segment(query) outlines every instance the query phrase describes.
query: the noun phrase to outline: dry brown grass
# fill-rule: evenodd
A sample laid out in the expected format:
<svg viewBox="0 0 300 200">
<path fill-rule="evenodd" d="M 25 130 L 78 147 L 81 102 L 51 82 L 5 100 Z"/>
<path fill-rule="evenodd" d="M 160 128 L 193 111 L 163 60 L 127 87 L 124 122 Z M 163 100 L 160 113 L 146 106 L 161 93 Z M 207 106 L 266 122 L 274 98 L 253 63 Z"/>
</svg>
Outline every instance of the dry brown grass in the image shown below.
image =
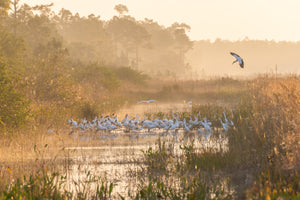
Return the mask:
<svg viewBox="0 0 300 200">
<path fill-rule="evenodd" d="M 298 186 L 295 182 L 299 181 L 299 161 L 300 101 L 300 82 L 298 77 L 287 77 L 278 79 L 266 78 L 259 78 L 252 81 L 234 81 L 228 80 L 179 82 L 167 81 L 158 83 L 153 80 L 144 87 L 133 91 L 123 91 L 123 96 L 127 92 L 134 95 L 128 97 L 128 106 L 135 104 L 138 100 L 156 97 L 161 97 L 161 101 L 169 102 L 169 100 L 173 102 L 193 99 L 194 102 L 205 103 L 205 105 L 193 106 L 195 113 L 199 110 L 212 121 L 222 116 L 223 107 L 231 115 L 227 116 L 234 121 L 236 127 L 229 132 L 229 151 L 226 155 L 207 152 L 207 154 L 194 154 L 191 166 L 198 161 L 198 166 L 201 173 L 211 168 L 217 169 L 214 173 L 230 178 L 238 194 L 237 198 L 255 198 L 278 197 L 284 193 L 283 187 L 292 191 L 287 195 L 296 195 Z M 70 130 L 65 123 L 68 109 L 60 111 L 64 114 L 53 119 L 60 112 L 51 112 L 45 109 L 45 114 L 39 119 L 40 124 L 15 131 L 1 134 L 0 159 L 0 185 L 4 185 L 19 177 L 32 173 L 40 168 L 45 166 L 49 169 L 55 170 L 55 165 L 63 160 L 59 159 L 67 156 L 63 148 L 71 146 L 101 146 L 103 142 L 93 140 L 86 142 L 73 139 L 73 135 L 69 135 Z M 104 144 L 106 145 L 130 145 L 130 140 L 126 135 L 121 143 L 111 141 Z M 185 160 L 182 164 L 176 163 L 180 170 L 190 170 L 184 166 Z M 261 192 L 262 196 L 254 196 L 257 191 Z M 295 179 L 286 178 L 292 173 Z M 107 109 L 103 114 L 110 113 L 111 109 Z M 167 96 L 159 96 L 163 91 Z M 228 91 L 224 98 L 223 91 Z M 121 107 L 115 107 L 111 110 L 119 109 Z M 51 127 L 52 133 L 47 132 Z M 173 99 L 168 99 L 173 96 L 177 97 Z M 37 157 L 38 161 L 32 163 Z M 270 193 L 276 190 L 276 194 Z M 234 100 L 230 103 L 232 96 Z M 217 102 L 215 98 L 221 99 Z M 158 111 L 153 108 L 153 112 Z"/>
<path fill-rule="evenodd" d="M 249 85 L 249 93 L 235 112 L 234 120 L 236 129 L 232 130 L 229 136 L 229 142 L 230 152 L 233 156 L 232 165 L 233 169 L 240 170 L 247 170 L 248 180 L 252 180 L 245 186 L 248 187 L 253 183 L 258 191 L 262 191 L 260 198 L 264 198 L 268 195 L 273 198 L 283 195 L 297 195 L 297 191 L 299 178 L 299 141 L 300 99 L 300 80 L 296 77 L 287 77 L 280 79 L 269 79 L 263 78 L 257 79 Z M 257 198 L 253 189 L 249 198 Z M 274 189 L 278 192 L 273 195 L 269 192 Z M 292 188 L 290 192 L 286 192 L 284 188 Z M 290 179 L 289 176 L 295 176 L 294 180 Z M 266 178 L 269 180 L 265 183 Z"/>
</svg>

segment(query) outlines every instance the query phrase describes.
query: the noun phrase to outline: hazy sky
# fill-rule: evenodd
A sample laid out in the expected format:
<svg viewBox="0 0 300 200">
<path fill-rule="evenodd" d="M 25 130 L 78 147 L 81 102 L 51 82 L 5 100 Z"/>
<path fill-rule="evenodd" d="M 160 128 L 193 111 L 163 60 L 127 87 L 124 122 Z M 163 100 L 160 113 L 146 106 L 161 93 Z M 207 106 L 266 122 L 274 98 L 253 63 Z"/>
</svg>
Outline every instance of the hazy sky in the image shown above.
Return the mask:
<svg viewBox="0 0 300 200">
<path fill-rule="evenodd" d="M 109 20 L 112 16 L 117 14 L 113 7 L 120 3 L 127 6 L 129 10 L 128 14 L 138 19 L 142 20 L 146 18 L 152 19 L 162 25 L 168 26 L 175 22 L 183 22 L 191 26 L 191 30 L 189 34 L 192 40 L 210 39 L 213 40 L 217 38 L 236 40 L 242 39 L 247 36 L 251 39 L 268 39 L 296 41 L 300 40 L 300 0 L 21 0 L 21 3 L 26 3 L 30 5 L 54 3 L 53 8 L 56 12 L 62 8 L 68 9 L 74 13 L 78 12 L 82 16 L 86 16 L 92 13 L 96 15 L 100 15 L 102 19 Z"/>
</svg>

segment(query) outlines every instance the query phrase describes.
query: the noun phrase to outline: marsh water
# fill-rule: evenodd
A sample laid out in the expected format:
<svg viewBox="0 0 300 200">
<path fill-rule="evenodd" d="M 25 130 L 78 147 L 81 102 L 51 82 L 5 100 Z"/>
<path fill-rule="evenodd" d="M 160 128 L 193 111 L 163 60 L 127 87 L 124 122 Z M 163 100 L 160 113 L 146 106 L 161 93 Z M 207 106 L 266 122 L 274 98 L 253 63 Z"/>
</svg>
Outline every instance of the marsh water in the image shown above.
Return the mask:
<svg viewBox="0 0 300 200">
<path fill-rule="evenodd" d="M 218 149 L 226 147 L 226 140 L 215 142 L 216 140 L 210 138 L 207 139 L 196 132 L 193 132 L 188 134 L 183 130 L 179 130 L 175 132 L 162 132 L 162 131 L 131 133 L 127 134 L 120 132 L 108 133 L 101 133 L 96 136 L 90 136 L 85 133 L 77 135 L 73 140 L 87 144 L 91 141 L 98 140 L 99 144 L 98 146 L 71 146 L 66 148 L 67 154 L 67 158 L 69 163 L 64 171 L 68 176 L 70 181 L 76 182 L 81 181 L 83 182 L 88 179 L 88 175 L 91 174 L 103 178 L 101 179 L 114 184 L 113 192 L 116 199 L 119 194 L 126 197 L 130 193 L 135 193 L 140 183 L 140 176 L 145 176 L 141 178 L 147 178 L 145 172 L 147 167 L 144 154 L 150 147 L 154 151 L 159 148 L 159 143 L 164 145 L 176 157 L 183 153 L 179 146 L 192 144 L 193 143 L 196 150 L 200 151 L 204 148 L 213 148 Z M 81 187 L 71 184 L 74 188 L 69 188 L 71 191 L 80 192 Z"/>
<path fill-rule="evenodd" d="M 68 146 L 65 150 L 64 159 L 68 160 L 66 161 L 61 168 L 68 178 L 68 191 L 81 192 L 88 189 L 87 186 L 91 189 L 95 189 L 93 183 L 86 185 L 86 181 L 91 180 L 91 177 L 101 177 L 101 180 L 108 183 L 113 183 L 113 194 L 112 198 L 119 198 L 119 194 L 126 198 L 131 194 L 135 194 L 139 186 L 141 180 L 147 180 L 147 167 L 145 153 L 150 147 L 154 151 L 158 149 L 162 145 L 170 151 L 175 158 L 183 154 L 183 150 L 180 147 L 193 144 L 195 151 L 201 151 L 205 148 L 220 150 L 221 148 L 226 150 L 226 138 L 221 140 L 219 136 L 215 137 L 206 138 L 196 130 L 188 133 L 182 129 L 178 129 L 175 131 L 166 131 L 155 129 L 150 131 L 144 130 L 137 132 L 129 132 L 127 133 L 122 130 L 107 132 L 83 132 L 78 131 L 69 136 L 74 142 L 74 146 Z M 127 110 L 121 112 L 130 114 L 137 113 L 143 113 L 156 111 L 157 109 L 166 111 L 170 109 L 181 110 L 191 109 L 188 106 L 180 104 L 169 107 L 155 104 L 143 106 L 139 105 Z M 177 177 L 172 177 L 174 182 Z"/>
</svg>

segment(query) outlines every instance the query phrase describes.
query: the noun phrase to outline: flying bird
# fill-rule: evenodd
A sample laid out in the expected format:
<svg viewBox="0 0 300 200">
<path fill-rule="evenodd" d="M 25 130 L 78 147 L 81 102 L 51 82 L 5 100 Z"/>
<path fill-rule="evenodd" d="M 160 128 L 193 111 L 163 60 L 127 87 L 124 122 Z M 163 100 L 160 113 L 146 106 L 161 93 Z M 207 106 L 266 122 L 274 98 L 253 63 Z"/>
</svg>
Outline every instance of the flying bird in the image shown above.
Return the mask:
<svg viewBox="0 0 300 200">
<path fill-rule="evenodd" d="M 139 102 L 137 102 L 138 104 L 142 103 L 146 103 L 157 102 L 156 100 L 143 100 Z"/>
<path fill-rule="evenodd" d="M 244 62 L 242 58 L 238 55 L 235 53 L 231 52 L 229 53 L 237 59 L 231 64 L 234 64 L 235 62 L 239 62 L 240 67 L 243 68 L 244 68 Z"/>
</svg>

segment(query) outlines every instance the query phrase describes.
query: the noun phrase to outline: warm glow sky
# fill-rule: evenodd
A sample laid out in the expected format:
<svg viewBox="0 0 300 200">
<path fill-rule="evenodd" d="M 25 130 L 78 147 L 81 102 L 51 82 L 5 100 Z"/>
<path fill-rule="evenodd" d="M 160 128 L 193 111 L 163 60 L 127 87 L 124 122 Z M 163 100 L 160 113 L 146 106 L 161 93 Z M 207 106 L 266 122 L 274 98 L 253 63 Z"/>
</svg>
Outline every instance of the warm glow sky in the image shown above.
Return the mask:
<svg viewBox="0 0 300 200">
<path fill-rule="evenodd" d="M 219 38 L 234 40 L 242 39 L 247 36 L 251 39 L 269 39 L 295 41 L 300 40 L 300 0 L 21 0 L 21 3 L 26 3 L 30 5 L 54 3 L 53 9 L 56 12 L 64 7 L 74 13 L 78 12 L 82 16 L 86 16 L 92 13 L 96 15 L 100 15 L 102 19 L 109 20 L 112 16 L 117 14 L 113 7 L 120 3 L 127 6 L 129 10 L 128 14 L 138 19 L 142 20 L 146 18 L 152 19 L 162 25 L 168 26 L 175 22 L 183 22 L 191 26 L 191 31 L 189 34 L 192 40 L 210 39 L 212 40 Z"/>
</svg>

